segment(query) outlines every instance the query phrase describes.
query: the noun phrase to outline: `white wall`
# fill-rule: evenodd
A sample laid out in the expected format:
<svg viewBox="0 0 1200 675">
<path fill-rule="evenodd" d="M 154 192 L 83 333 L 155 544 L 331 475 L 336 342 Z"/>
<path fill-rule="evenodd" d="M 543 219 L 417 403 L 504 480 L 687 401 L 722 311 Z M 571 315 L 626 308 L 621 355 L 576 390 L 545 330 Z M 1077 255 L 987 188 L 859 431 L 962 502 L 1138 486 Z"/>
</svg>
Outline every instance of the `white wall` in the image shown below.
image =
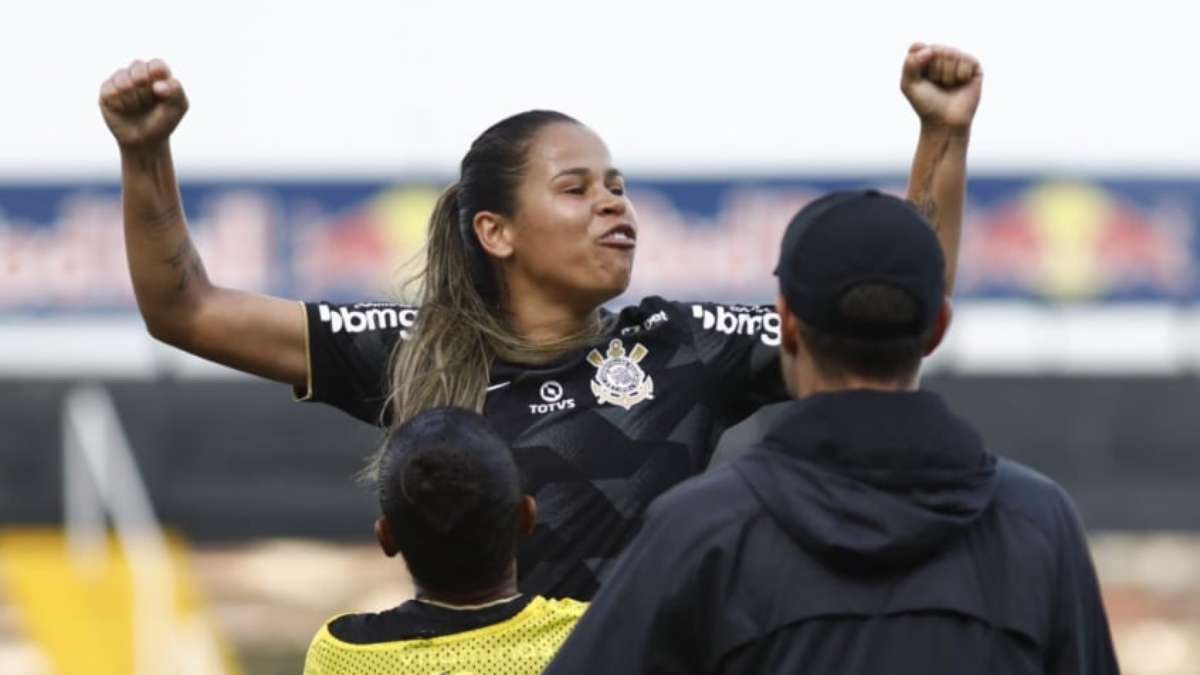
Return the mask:
<svg viewBox="0 0 1200 675">
<path fill-rule="evenodd" d="M 900 60 L 910 40 L 951 42 L 974 51 L 984 62 L 987 83 L 972 150 L 975 171 L 1039 169 L 1194 172 L 1200 169 L 1200 130 L 1195 69 L 1200 60 L 1196 4 L 1150 0 L 1136 3 L 933 0 L 922 2 L 663 2 L 628 0 L 601 2 L 435 2 L 430 0 L 315 2 L 230 0 L 178 3 L 161 0 L 4 0 L 0 14 L 0 69 L 4 104 L 0 130 L 0 177 L 115 176 L 115 153 L 94 103 L 101 79 L 133 57 L 163 56 L 176 68 L 193 102 L 175 145 L 184 174 L 448 173 L 474 135 L 505 114 L 534 106 L 559 108 L 581 118 L 606 136 L 621 167 L 651 174 L 904 169 L 916 125 L 897 88 Z"/>
</svg>

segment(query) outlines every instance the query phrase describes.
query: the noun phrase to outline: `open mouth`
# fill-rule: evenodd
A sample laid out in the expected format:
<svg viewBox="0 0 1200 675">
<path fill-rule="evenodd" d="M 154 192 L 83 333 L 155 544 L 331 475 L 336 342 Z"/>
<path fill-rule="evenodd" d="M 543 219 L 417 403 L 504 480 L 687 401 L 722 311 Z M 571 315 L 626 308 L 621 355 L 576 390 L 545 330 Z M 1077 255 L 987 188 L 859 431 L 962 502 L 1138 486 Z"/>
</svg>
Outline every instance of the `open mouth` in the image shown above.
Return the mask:
<svg viewBox="0 0 1200 675">
<path fill-rule="evenodd" d="M 598 240 L 601 245 L 625 249 L 631 249 L 635 247 L 636 243 L 636 230 L 632 225 L 626 224 L 620 224 L 610 229 Z"/>
</svg>

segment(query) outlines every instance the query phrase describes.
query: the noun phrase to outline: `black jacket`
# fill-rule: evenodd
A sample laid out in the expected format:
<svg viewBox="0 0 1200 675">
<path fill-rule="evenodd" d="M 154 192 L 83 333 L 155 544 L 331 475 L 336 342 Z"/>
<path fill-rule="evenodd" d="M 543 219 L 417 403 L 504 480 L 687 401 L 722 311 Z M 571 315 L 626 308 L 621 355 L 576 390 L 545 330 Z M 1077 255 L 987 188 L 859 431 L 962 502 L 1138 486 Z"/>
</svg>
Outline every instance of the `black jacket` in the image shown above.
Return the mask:
<svg viewBox="0 0 1200 675">
<path fill-rule="evenodd" d="M 795 402 L 757 448 L 733 462 L 677 487 L 652 504 L 644 526 L 547 673 L 920 673 L 924 675 L 971 673 L 1116 673 L 1117 668 L 1094 570 L 1078 518 L 1067 495 L 1057 484 L 1025 467 L 990 455 L 975 430 L 948 411 L 934 393 L 851 392 L 819 395 Z"/>
</svg>

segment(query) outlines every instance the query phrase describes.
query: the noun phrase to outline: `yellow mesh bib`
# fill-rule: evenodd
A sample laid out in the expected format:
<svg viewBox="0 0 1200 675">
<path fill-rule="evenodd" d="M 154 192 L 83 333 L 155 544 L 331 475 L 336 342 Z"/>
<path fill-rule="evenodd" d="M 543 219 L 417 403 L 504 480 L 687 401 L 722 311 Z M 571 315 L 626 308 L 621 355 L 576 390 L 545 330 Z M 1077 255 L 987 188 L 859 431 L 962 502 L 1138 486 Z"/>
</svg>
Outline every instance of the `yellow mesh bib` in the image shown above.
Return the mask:
<svg viewBox="0 0 1200 675">
<path fill-rule="evenodd" d="M 571 599 L 553 600 L 536 597 L 520 612 L 508 620 L 478 629 L 432 638 L 369 644 L 354 644 L 341 641 L 329 633 L 328 624 L 319 631 L 309 648 L 304 675 L 396 675 L 400 674 L 463 675 L 534 675 L 542 672 L 552 659 L 588 605 Z"/>
</svg>

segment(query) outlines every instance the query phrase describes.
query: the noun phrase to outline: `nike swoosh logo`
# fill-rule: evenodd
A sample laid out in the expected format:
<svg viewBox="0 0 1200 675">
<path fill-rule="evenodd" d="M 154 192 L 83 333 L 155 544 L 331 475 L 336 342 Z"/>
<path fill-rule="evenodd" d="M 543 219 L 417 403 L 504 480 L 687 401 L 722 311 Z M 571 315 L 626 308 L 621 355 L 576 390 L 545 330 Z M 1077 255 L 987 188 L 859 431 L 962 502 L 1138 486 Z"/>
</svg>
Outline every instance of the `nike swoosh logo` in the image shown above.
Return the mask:
<svg viewBox="0 0 1200 675">
<path fill-rule="evenodd" d="M 505 387 L 512 383 L 510 381 L 499 383 L 500 384 L 491 385 L 486 388 L 486 392 L 491 392 Z"/>
</svg>

